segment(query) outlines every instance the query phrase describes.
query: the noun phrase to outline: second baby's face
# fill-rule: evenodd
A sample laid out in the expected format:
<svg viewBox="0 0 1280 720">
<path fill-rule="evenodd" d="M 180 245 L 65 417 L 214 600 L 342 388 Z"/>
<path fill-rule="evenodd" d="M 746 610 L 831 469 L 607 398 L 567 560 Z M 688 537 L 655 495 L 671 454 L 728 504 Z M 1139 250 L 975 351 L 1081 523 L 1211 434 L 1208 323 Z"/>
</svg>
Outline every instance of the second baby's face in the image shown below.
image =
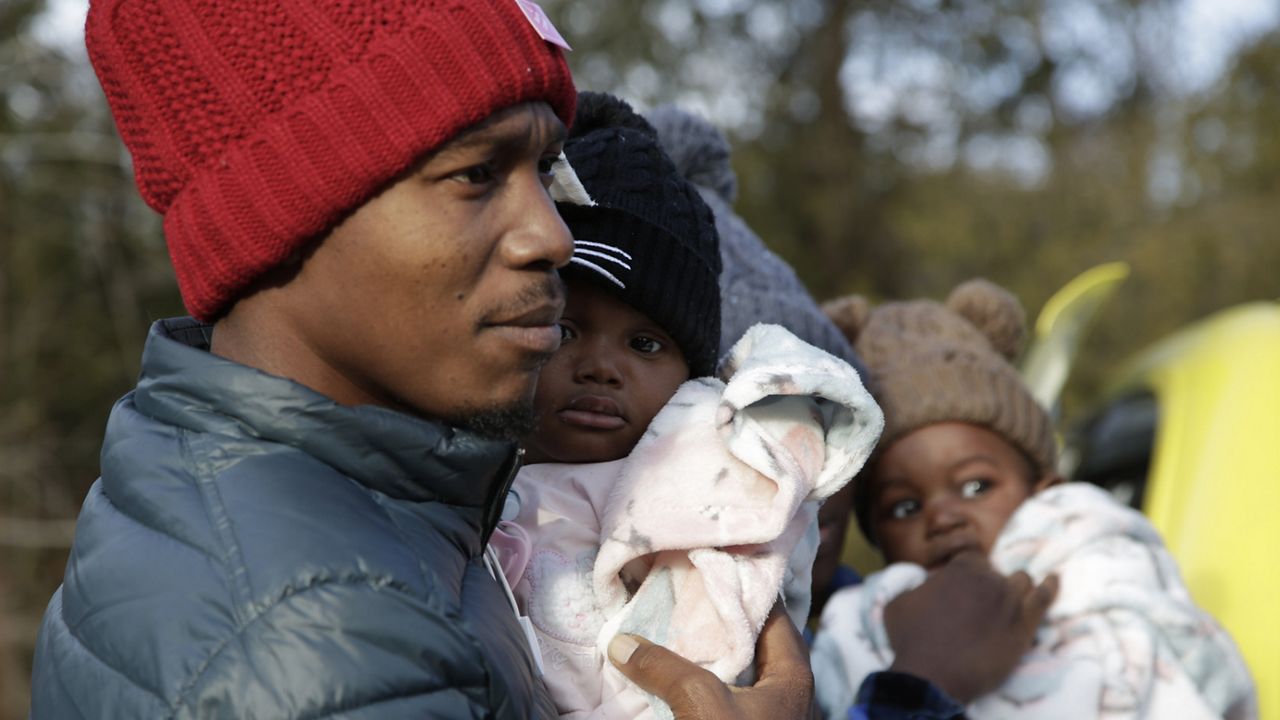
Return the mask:
<svg viewBox="0 0 1280 720">
<path fill-rule="evenodd" d="M 1008 518 L 1027 497 L 1057 481 L 1056 475 L 1040 478 L 1030 462 L 1018 449 L 991 430 L 970 423 L 948 422 L 924 426 L 894 441 L 884 451 L 869 476 L 870 528 L 887 562 L 913 562 L 933 570 L 964 550 L 977 550 L 988 556 Z"/>
<path fill-rule="evenodd" d="M 607 291 L 587 282 L 569 282 L 566 306 L 561 322 L 562 344 L 540 373 L 534 403 L 538 418 L 537 430 L 527 440 L 528 462 L 586 463 L 616 460 L 628 455 L 659 410 L 669 401 L 681 383 L 689 379 L 689 367 L 676 343 L 657 324 Z"/>
</svg>

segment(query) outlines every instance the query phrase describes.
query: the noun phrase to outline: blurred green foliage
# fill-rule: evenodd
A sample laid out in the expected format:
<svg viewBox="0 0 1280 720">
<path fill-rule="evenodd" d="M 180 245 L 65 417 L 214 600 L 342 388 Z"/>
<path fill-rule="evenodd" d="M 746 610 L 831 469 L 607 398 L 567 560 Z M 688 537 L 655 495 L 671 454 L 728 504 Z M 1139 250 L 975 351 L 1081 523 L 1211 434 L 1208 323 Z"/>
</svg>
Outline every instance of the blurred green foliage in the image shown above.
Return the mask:
<svg viewBox="0 0 1280 720">
<path fill-rule="evenodd" d="M 1063 283 L 1093 264 L 1116 259 L 1130 261 L 1134 275 L 1103 312 L 1065 397 L 1067 417 L 1082 410 L 1118 360 L 1164 333 L 1223 306 L 1280 295 L 1280 213 L 1280 34 L 1273 29 L 1233 44 L 1224 70 L 1197 84 L 1179 41 L 1177 0 L 661 0 L 633 3 L 545 0 L 544 6 L 576 49 L 570 57 L 580 87 L 620 92 L 643 108 L 675 100 L 728 128 L 740 182 L 738 212 L 801 273 L 819 299 L 855 291 L 879 299 L 944 295 L 960 281 L 979 274 L 1007 286 L 1034 312 Z M 0 718 L 24 717 L 34 627 L 64 568 L 66 528 L 95 475 L 102 430 L 111 404 L 133 384 L 142 342 L 151 319 L 182 313 L 157 217 L 141 204 L 101 95 L 81 53 L 38 40 L 32 28 L 44 0 L 0 2 Z"/>
</svg>

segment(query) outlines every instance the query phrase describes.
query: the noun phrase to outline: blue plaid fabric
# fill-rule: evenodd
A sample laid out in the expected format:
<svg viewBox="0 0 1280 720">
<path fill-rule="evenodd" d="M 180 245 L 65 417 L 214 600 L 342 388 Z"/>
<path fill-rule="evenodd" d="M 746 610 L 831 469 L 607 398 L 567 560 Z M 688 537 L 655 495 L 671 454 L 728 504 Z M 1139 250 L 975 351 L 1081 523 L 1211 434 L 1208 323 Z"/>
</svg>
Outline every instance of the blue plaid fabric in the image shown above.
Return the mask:
<svg viewBox="0 0 1280 720">
<path fill-rule="evenodd" d="M 848 712 L 848 720 L 965 720 L 964 707 L 930 683 L 912 675 L 894 672 L 878 672 L 868 676 L 860 686 L 855 703 Z"/>
</svg>

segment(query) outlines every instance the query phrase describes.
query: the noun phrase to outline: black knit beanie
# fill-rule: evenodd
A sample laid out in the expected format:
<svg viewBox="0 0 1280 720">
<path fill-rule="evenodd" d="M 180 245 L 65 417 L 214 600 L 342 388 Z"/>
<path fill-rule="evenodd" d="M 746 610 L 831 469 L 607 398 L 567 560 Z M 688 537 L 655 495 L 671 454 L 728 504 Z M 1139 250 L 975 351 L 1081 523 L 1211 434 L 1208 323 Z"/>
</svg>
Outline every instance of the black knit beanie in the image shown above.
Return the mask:
<svg viewBox="0 0 1280 720">
<path fill-rule="evenodd" d="M 692 184 L 684 179 L 660 147 L 655 130 L 619 98 L 603 93 L 581 92 L 576 117 L 563 153 L 595 205 L 557 204 L 576 242 L 572 262 L 560 271 L 568 279 L 583 279 L 604 287 L 662 327 L 680 347 L 694 377 L 713 375 L 717 361 L 721 322 L 718 278 L 722 268 L 713 214 Z"/>
</svg>

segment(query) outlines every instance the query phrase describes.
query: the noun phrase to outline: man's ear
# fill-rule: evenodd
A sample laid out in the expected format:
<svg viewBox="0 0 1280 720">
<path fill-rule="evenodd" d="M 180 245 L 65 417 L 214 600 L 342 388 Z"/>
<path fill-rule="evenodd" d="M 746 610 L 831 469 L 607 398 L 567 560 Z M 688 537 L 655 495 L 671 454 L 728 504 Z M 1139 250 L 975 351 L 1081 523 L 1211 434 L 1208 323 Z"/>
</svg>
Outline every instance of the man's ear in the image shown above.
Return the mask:
<svg viewBox="0 0 1280 720">
<path fill-rule="evenodd" d="M 1051 487 L 1065 482 L 1064 478 L 1056 472 L 1050 470 L 1040 477 L 1033 486 L 1033 494 L 1037 494 L 1042 491 Z"/>
</svg>

